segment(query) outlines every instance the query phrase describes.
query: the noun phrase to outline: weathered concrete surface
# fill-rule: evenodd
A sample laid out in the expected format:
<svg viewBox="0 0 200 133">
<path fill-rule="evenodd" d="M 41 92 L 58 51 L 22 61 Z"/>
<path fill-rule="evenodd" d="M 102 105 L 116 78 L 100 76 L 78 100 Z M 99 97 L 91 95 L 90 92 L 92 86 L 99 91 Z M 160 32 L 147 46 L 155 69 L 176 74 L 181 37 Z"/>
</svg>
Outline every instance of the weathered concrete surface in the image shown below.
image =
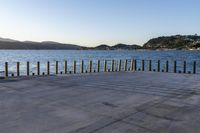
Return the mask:
<svg viewBox="0 0 200 133">
<path fill-rule="evenodd" d="M 199 75 L 186 75 L 178 74 L 156 73 L 147 73 L 137 72 L 135 73 L 107 73 L 69 76 L 47 77 L 34 78 L 30 79 L 0 80 L 0 133 L 138 133 L 196 133 L 200 132 L 200 79 Z"/>
</svg>

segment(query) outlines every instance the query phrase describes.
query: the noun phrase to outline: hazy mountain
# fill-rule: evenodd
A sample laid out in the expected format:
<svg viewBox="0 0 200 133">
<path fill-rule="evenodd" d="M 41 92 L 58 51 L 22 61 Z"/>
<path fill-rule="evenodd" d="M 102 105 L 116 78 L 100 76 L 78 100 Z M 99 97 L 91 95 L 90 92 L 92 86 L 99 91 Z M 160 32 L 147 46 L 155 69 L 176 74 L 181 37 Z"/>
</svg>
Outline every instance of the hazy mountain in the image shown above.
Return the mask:
<svg viewBox="0 0 200 133">
<path fill-rule="evenodd" d="M 8 39 L 0 38 L 0 49 L 64 49 L 77 50 L 82 49 L 81 46 L 70 44 L 66 44 L 54 42 L 47 41 L 43 42 L 37 42 L 29 41 L 25 41 L 23 42 L 10 39 Z"/>
<path fill-rule="evenodd" d="M 105 44 L 100 45 L 96 47 L 84 47 L 76 45 L 70 44 L 65 44 L 57 42 L 51 41 L 36 42 L 32 41 L 20 41 L 4 38 L 0 38 L 0 49 L 61 49 L 78 50 L 86 50 L 90 49 L 101 50 L 108 50 L 125 49 L 129 49 L 129 50 L 141 48 L 141 46 L 135 45 L 118 44 L 114 46 L 109 46 Z"/>
<path fill-rule="evenodd" d="M 0 38 L 0 49 L 58 49 L 77 50 L 86 50 L 90 49 L 101 50 L 126 50 L 145 49 L 192 49 L 200 49 L 200 36 L 194 35 L 176 35 L 174 36 L 165 36 L 151 39 L 146 43 L 142 46 L 137 45 L 117 44 L 118 45 L 111 46 L 104 44 L 100 45 L 96 47 L 84 47 L 76 45 L 70 44 L 65 44 L 57 42 L 49 41 L 38 42 L 28 41 L 23 41 L 23 42 L 11 39 L 5 38 Z"/>
<path fill-rule="evenodd" d="M 5 38 L 1 38 L 0 36 L 0 41 L 7 42 L 19 42 L 16 40 Z"/>
</svg>

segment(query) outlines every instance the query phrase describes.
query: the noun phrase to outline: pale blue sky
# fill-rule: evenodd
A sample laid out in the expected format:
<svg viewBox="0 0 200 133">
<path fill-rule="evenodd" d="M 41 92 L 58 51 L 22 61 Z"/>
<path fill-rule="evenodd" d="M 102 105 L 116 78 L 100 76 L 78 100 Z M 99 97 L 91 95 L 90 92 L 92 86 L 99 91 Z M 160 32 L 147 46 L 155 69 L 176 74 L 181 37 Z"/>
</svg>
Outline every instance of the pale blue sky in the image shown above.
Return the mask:
<svg viewBox="0 0 200 133">
<path fill-rule="evenodd" d="M 10 38 L 20 40 L 44 41 L 48 40 L 89 46 L 95 46 L 101 44 L 113 45 L 117 43 L 137 44 L 142 45 L 151 38 L 164 35 L 187 34 L 200 34 L 200 0 L 0 0 L 0 37 Z"/>
</svg>

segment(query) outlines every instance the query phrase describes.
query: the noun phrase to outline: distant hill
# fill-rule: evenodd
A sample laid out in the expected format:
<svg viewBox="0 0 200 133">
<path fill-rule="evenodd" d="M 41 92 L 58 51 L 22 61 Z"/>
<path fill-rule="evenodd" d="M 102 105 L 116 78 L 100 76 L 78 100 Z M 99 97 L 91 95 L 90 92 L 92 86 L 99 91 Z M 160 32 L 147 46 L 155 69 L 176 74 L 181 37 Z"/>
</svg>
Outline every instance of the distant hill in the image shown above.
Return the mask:
<svg viewBox="0 0 200 133">
<path fill-rule="evenodd" d="M 134 45 L 120 44 L 118 44 L 116 45 L 111 47 L 111 49 L 115 50 L 116 49 L 125 49 L 130 50 L 141 49 L 142 47 L 138 45 L 134 44 Z"/>
<path fill-rule="evenodd" d="M 94 47 L 86 47 L 70 44 L 66 44 L 50 41 L 39 42 L 27 41 L 19 41 L 11 39 L 5 38 L 1 38 L 0 36 L 0 49 L 39 49 L 55 49 L 74 50 L 127 50 L 146 49 L 200 49 L 200 36 L 194 35 L 176 35 L 172 36 L 165 36 L 151 39 L 146 43 L 142 46 L 137 45 L 133 44 L 134 45 L 120 44 L 122 43 L 112 46 L 111 46 L 104 44 Z"/>
<path fill-rule="evenodd" d="M 170 36 L 154 38 L 150 40 L 142 46 L 144 47 L 142 48 L 149 49 L 195 49 L 200 48 L 200 36 L 194 35 L 177 35 L 173 36 Z"/>
<path fill-rule="evenodd" d="M 96 47 L 95 47 L 91 49 L 100 50 L 110 50 L 111 47 L 105 44 L 101 44 L 103 45 L 100 45 Z"/>
<path fill-rule="evenodd" d="M 110 46 L 103 44 L 101 45 L 100 45 L 96 47 L 95 47 L 91 49 L 102 50 L 133 50 L 143 48 L 141 46 L 137 45 L 131 45 L 123 44 L 119 44 L 112 46 Z"/>
<path fill-rule="evenodd" d="M 77 45 L 68 44 L 64 44 L 55 42 L 47 42 L 49 41 L 43 42 L 39 42 L 25 41 L 23 42 L 10 39 L 6 39 L 0 38 L 0 49 L 63 49 L 78 50 L 82 49 L 82 47 Z"/>
<path fill-rule="evenodd" d="M 127 49 L 129 50 L 141 48 L 141 46 L 135 45 L 118 44 L 114 46 L 109 46 L 104 44 L 96 47 L 86 47 L 70 44 L 66 44 L 50 41 L 37 42 L 29 41 L 19 41 L 11 39 L 5 38 L 0 38 L 0 49 L 33 49 L 37 50 L 38 49 L 59 49 L 76 50 L 87 50 L 91 49 L 100 50 L 108 50 Z"/>
</svg>

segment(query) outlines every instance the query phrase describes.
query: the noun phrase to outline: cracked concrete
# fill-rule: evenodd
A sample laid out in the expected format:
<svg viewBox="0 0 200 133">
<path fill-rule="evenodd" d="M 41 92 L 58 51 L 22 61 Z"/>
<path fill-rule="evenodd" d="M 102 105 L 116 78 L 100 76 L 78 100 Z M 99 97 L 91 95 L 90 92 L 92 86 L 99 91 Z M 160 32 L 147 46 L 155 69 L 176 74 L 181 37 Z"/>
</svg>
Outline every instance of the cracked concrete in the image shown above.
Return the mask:
<svg viewBox="0 0 200 133">
<path fill-rule="evenodd" d="M 165 73 L 137 72 L 122 72 L 120 73 L 105 73 L 78 75 L 56 76 L 12 79 L 0 80 L 0 132 L 5 133 L 196 133 L 200 131 L 200 75 L 192 75 Z"/>
</svg>

